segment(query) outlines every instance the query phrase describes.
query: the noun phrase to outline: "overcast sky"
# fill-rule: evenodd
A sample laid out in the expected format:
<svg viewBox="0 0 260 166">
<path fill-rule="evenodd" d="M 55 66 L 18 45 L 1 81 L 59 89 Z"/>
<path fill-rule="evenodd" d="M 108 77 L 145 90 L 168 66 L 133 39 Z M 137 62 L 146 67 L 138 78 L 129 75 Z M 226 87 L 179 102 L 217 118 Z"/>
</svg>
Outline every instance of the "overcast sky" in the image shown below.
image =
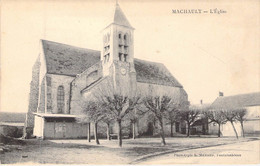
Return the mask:
<svg viewBox="0 0 260 166">
<path fill-rule="evenodd" d="M 227 2 L 218 0 L 214 2 L 200 1 L 170 1 L 165 0 L 160 2 L 150 1 L 142 1 L 119 0 L 119 4 L 131 24 L 135 29 L 134 53 L 135 58 L 163 63 L 184 87 L 188 94 L 190 102 L 196 105 L 202 98 L 205 103 L 215 101 L 219 91 L 223 91 L 225 95 L 232 95 L 260 91 L 259 83 L 260 71 L 260 20 L 259 0 L 244 1 L 240 0 Z M 44 39 L 86 48 L 101 50 L 102 44 L 101 30 L 110 23 L 115 5 L 115 0 L 99 1 L 71 1 L 10 1 L 2 1 L 1 12 L 1 111 L 7 111 L 26 112 L 28 108 L 28 102 L 32 67 L 39 53 L 39 40 Z M 173 14 L 171 9 L 196 9 L 209 10 L 217 8 L 228 12 L 224 14 Z"/>
</svg>

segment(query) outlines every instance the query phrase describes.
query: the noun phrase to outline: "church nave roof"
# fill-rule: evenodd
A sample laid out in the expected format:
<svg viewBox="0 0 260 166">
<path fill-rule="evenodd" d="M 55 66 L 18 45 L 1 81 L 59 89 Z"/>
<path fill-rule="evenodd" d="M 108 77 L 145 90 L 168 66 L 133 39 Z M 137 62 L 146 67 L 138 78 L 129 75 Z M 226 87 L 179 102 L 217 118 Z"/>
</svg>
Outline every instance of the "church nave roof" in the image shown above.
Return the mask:
<svg viewBox="0 0 260 166">
<path fill-rule="evenodd" d="M 81 48 L 59 43 L 54 42 L 45 40 L 42 40 L 43 49 L 46 61 L 47 73 L 52 74 L 56 74 L 74 76 L 83 72 L 90 67 L 100 61 L 100 56 L 101 52 L 99 51 L 89 49 Z M 138 59 L 134 59 L 134 63 L 136 71 L 136 76 L 137 82 L 148 83 L 170 86 L 179 87 L 183 86 L 177 81 L 163 64 Z"/>
</svg>

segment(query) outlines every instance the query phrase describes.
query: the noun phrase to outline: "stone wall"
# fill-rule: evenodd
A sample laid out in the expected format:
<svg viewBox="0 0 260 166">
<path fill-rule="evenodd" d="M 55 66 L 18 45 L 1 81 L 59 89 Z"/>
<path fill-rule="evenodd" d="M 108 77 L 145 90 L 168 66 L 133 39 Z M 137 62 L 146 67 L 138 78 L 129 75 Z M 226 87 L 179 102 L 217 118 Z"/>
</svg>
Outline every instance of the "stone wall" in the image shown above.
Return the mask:
<svg viewBox="0 0 260 166">
<path fill-rule="evenodd" d="M 59 85 L 64 87 L 64 107 L 63 114 L 70 114 L 70 110 L 69 106 L 70 102 L 70 92 L 72 79 L 73 81 L 75 77 L 63 75 L 49 74 L 46 75 L 47 93 L 47 97 L 46 102 L 47 100 L 46 107 L 47 107 L 46 112 L 50 113 L 54 113 L 54 114 L 58 113 L 57 102 L 57 93 Z"/>
<path fill-rule="evenodd" d="M 154 96 L 158 95 L 161 96 L 166 95 L 173 98 L 177 101 L 184 100 L 184 101 L 188 101 L 188 96 L 184 89 L 183 88 L 167 86 L 162 85 L 154 84 L 143 83 L 137 82 L 137 90 L 141 95 L 142 96 L 152 95 Z M 148 113 L 142 117 L 138 120 L 138 132 L 140 135 L 144 135 L 148 134 L 149 130 L 153 130 L 153 134 L 151 135 L 158 135 L 159 133 L 159 128 L 158 123 L 154 117 L 152 113 Z M 170 124 L 166 122 L 168 121 L 165 118 L 164 121 L 164 125 L 165 133 L 166 135 L 170 135 L 170 130 L 171 132 Z M 175 131 L 175 126 L 173 126 L 173 131 Z M 153 129 L 149 129 L 149 127 L 151 128 Z"/>
<path fill-rule="evenodd" d="M 101 63 L 97 63 L 89 68 L 87 70 L 80 74 L 72 81 L 71 86 L 71 95 L 70 106 L 71 114 L 76 114 L 76 115 L 81 113 L 82 107 L 81 102 L 85 100 L 88 100 L 88 98 L 84 98 L 82 93 L 82 89 L 83 90 L 89 87 L 102 78 L 102 72 Z"/>
<path fill-rule="evenodd" d="M 32 68 L 32 79 L 30 83 L 29 103 L 28 110 L 26 117 L 25 127 L 31 127 L 31 129 L 34 125 L 34 117 L 33 113 L 36 112 L 37 112 L 38 103 L 39 91 L 39 78 L 40 62 L 38 57 L 35 63 Z"/>
<path fill-rule="evenodd" d="M 45 112 L 45 94 L 46 90 L 45 87 L 46 89 L 45 84 L 45 77 L 43 77 L 42 81 L 41 79 L 40 89 L 39 94 L 40 92 L 39 98 L 39 100 L 38 111 L 36 112 L 43 113 Z"/>
</svg>

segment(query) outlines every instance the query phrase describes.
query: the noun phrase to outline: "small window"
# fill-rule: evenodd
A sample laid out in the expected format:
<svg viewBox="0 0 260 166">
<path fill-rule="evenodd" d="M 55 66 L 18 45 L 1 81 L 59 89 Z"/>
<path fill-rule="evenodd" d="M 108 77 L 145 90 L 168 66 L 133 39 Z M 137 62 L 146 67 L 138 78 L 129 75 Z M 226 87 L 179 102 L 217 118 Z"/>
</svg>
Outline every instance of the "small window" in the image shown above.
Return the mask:
<svg viewBox="0 0 260 166">
<path fill-rule="evenodd" d="M 107 63 L 109 61 L 110 55 L 109 53 L 107 56 Z"/>
<path fill-rule="evenodd" d="M 107 60 L 107 56 L 105 54 L 104 59 L 104 64 Z"/>
<path fill-rule="evenodd" d="M 64 111 L 64 87 L 63 86 L 59 86 L 58 88 L 57 95 L 57 105 L 58 113 L 63 113 Z"/>
<path fill-rule="evenodd" d="M 123 54 L 119 53 L 119 61 L 122 61 L 122 56 L 121 55 Z"/>
<path fill-rule="evenodd" d="M 51 84 L 51 77 L 46 76 L 47 86 L 49 86 L 50 88 Z"/>
<path fill-rule="evenodd" d="M 127 54 L 124 54 L 124 61 L 127 62 Z"/>
<path fill-rule="evenodd" d="M 128 45 L 128 35 L 126 33 L 123 38 L 124 38 L 124 44 L 127 45 Z"/>
<path fill-rule="evenodd" d="M 121 34 L 118 35 L 119 39 L 121 39 Z"/>
<path fill-rule="evenodd" d="M 124 52 L 127 53 L 128 53 L 128 47 L 126 46 L 124 46 Z"/>
</svg>

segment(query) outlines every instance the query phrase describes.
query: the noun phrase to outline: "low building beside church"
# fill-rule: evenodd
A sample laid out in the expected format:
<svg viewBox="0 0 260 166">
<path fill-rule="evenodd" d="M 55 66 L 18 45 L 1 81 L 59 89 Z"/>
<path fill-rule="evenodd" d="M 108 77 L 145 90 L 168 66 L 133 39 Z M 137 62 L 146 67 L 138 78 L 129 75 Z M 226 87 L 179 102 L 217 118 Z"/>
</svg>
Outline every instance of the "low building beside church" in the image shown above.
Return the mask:
<svg viewBox="0 0 260 166">
<path fill-rule="evenodd" d="M 163 64 L 134 58 L 134 30 L 117 3 L 116 5 L 113 20 L 103 31 L 103 47 L 101 51 L 82 48 L 45 40 L 40 40 L 40 54 L 33 68 L 33 72 L 31 86 L 29 108 L 27 115 L 26 126 L 28 131 L 33 130 L 33 134 L 38 137 L 47 138 L 82 138 L 87 136 L 87 128 L 86 124 L 79 124 L 76 120 L 79 115 L 82 114 L 82 108 L 80 104 L 82 101 L 91 100 L 91 95 L 95 94 L 98 88 L 108 88 L 110 84 L 122 93 L 127 95 L 137 92 L 143 95 L 151 93 L 161 95 L 166 94 L 175 98 L 188 101 L 188 96 L 182 86 Z M 142 134 L 149 133 L 148 130 L 154 130 L 155 126 L 151 124 L 150 120 L 146 114 L 136 125 L 136 134 Z M 114 128 L 112 127 L 110 132 L 115 133 Z M 129 125 L 126 121 L 125 128 Z M 177 132 L 181 129 L 176 128 Z M 130 129 L 124 132 L 129 132 Z"/>
<path fill-rule="evenodd" d="M 247 110 L 247 114 L 245 116 L 245 120 L 243 124 L 243 125 L 245 136 L 259 136 L 260 134 L 260 92 L 254 92 L 256 93 L 241 94 L 230 96 L 225 96 L 221 95 L 211 104 L 211 108 L 214 109 L 219 109 L 219 108 L 228 110 L 234 108 L 243 108 Z M 224 136 L 235 136 L 235 133 L 230 122 L 226 122 L 228 123 L 221 125 L 221 135 Z M 218 132 L 218 127 L 216 124 L 212 123 L 210 124 L 209 125 L 209 134 L 217 134 Z M 234 125 L 237 131 L 239 137 L 242 135 L 242 131 L 241 126 L 239 122 L 235 122 Z"/>
</svg>

